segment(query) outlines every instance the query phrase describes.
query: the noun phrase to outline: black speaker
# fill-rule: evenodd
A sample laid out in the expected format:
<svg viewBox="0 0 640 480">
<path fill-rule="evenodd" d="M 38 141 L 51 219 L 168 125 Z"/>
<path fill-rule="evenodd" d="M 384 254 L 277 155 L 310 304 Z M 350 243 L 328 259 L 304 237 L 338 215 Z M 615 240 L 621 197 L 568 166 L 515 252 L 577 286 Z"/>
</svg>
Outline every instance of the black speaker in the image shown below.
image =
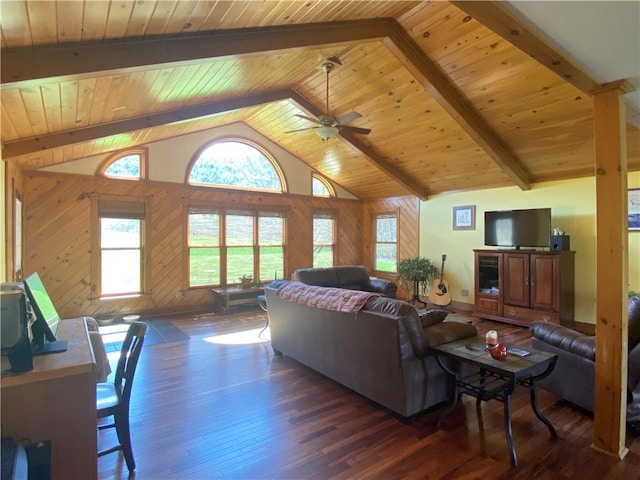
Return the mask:
<svg viewBox="0 0 640 480">
<path fill-rule="evenodd" d="M 550 238 L 550 249 L 554 251 L 570 251 L 570 236 L 566 235 L 552 235 Z"/>
<path fill-rule="evenodd" d="M 8 357 L 11 367 L 11 372 L 16 373 L 25 372 L 33 370 L 33 360 L 29 338 L 26 335 L 22 335 L 18 340 L 11 348 L 8 353 Z"/>
</svg>

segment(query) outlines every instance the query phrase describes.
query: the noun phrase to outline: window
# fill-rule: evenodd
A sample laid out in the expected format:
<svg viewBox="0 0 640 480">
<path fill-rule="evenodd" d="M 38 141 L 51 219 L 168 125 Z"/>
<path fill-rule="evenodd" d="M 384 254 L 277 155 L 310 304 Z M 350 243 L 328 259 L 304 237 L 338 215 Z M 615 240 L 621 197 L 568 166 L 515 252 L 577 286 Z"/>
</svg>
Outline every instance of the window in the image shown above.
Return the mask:
<svg viewBox="0 0 640 480">
<path fill-rule="evenodd" d="M 331 185 L 328 181 L 321 177 L 313 173 L 312 178 L 312 195 L 320 197 L 330 197 L 335 196 L 335 192 Z"/>
<path fill-rule="evenodd" d="M 105 176 L 112 178 L 135 180 L 139 180 L 145 178 L 146 164 L 146 157 L 147 159 L 146 149 L 123 152 L 121 152 L 114 156 L 109 158 L 103 163 L 99 169 L 99 173 Z"/>
<path fill-rule="evenodd" d="M 23 203 L 22 194 L 15 190 L 14 221 L 14 227 L 13 231 L 14 235 L 14 267 L 13 278 L 17 281 L 22 280 L 23 260 Z"/>
<path fill-rule="evenodd" d="M 377 214 L 375 218 L 374 230 L 375 234 L 375 249 L 374 268 L 376 271 L 397 273 L 397 214 Z"/>
<path fill-rule="evenodd" d="M 99 252 L 98 258 L 93 257 L 96 270 L 94 277 L 94 289 L 99 297 L 109 296 L 139 294 L 144 292 L 145 267 L 146 263 L 144 243 L 145 237 L 145 219 L 146 205 L 144 200 L 132 200 L 101 198 L 97 200 L 98 237 L 94 240 L 99 247 L 93 250 Z"/>
<path fill-rule="evenodd" d="M 229 210 L 221 208 L 190 206 L 189 210 L 188 229 L 189 263 L 189 287 L 238 284 L 242 276 L 250 276 L 255 280 L 262 282 L 284 277 L 285 219 L 282 212 L 270 211 Z"/>
<path fill-rule="evenodd" d="M 316 213 L 313 217 L 313 267 L 330 267 L 334 265 L 335 240 L 335 219 L 330 213 Z"/>
<path fill-rule="evenodd" d="M 255 146 L 244 141 L 222 141 L 209 146 L 198 155 L 189 170 L 187 180 L 189 184 L 215 186 L 229 188 L 238 188 L 278 192 L 283 192 L 284 178 L 276 162 L 269 157 L 267 153 Z"/>
<path fill-rule="evenodd" d="M 189 214 L 188 227 L 188 232 L 190 286 L 211 285 L 216 285 L 220 283 L 220 260 L 221 256 L 220 241 L 220 215 L 218 211 L 202 212 L 193 209 Z"/>
</svg>

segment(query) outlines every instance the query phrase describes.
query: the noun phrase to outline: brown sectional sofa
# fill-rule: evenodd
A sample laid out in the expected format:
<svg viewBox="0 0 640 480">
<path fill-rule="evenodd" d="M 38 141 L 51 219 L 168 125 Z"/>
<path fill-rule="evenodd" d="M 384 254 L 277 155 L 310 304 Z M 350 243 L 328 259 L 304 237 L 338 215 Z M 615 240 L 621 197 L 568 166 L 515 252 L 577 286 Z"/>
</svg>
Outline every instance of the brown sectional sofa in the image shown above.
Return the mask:
<svg viewBox="0 0 640 480">
<path fill-rule="evenodd" d="M 591 412 L 594 411 L 596 337 L 582 334 L 574 330 L 550 322 L 536 321 L 530 325 L 533 347 L 559 355 L 555 369 L 551 374 L 540 382 L 540 386 L 552 392 L 578 406 Z M 628 303 L 628 345 L 629 351 L 627 363 L 627 422 L 640 422 L 640 296 L 631 296 Z"/>
<path fill-rule="evenodd" d="M 430 352 L 430 346 L 477 335 L 474 325 L 453 322 L 443 322 L 423 328 L 421 319 L 413 306 L 403 301 L 372 295 L 361 310 L 354 312 L 343 312 L 309 306 L 280 297 L 277 290 L 290 282 L 282 280 L 265 287 L 272 346 L 276 354 L 288 356 L 404 417 L 409 417 L 446 400 L 449 393 L 449 379 Z"/>
</svg>

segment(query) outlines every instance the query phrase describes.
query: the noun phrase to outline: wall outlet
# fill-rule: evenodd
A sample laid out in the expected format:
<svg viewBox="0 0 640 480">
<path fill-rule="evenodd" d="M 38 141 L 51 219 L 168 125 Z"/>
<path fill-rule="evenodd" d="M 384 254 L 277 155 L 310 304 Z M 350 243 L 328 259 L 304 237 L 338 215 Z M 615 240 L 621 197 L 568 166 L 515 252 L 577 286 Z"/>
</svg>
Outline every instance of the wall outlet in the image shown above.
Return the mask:
<svg viewBox="0 0 640 480">
<path fill-rule="evenodd" d="M 184 297 L 184 295 L 182 291 L 176 291 L 175 294 L 175 299 L 180 299 Z"/>
<path fill-rule="evenodd" d="M 468 297 L 469 295 L 469 290 L 467 289 L 462 289 L 461 292 L 461 296 L 464 297 Z"/>
</svg>

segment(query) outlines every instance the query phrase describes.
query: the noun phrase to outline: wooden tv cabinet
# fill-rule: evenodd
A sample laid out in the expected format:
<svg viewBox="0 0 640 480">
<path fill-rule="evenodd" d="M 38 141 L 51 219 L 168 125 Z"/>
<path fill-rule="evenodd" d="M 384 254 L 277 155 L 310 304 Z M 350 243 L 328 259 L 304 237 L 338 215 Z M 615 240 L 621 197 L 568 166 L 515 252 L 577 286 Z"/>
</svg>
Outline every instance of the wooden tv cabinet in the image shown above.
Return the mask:
<svg viewBox="0 0 640 480">
<path fill-rule="evenodd" d="M 86 325 L 83 318 L 61 320 L 56 338 L 68 340 L 68 351 L 33 357 L 33 371 L 20 374 L 3 374 L 1 380 L 1 399 L 2 435 L 14 437 L 17 441 L 28 439 L 34 442 L 51 440 L 52 479 L 97 479 L 97 432 L 95 372 L 95 361 Z M 2 356 L 2 372 L 10 368 L 8 359 Z"/>
<path fill-rule="evenodd" d="M 575 252 L 571 251 L 492 250 L 474 250 L 475 258 L 475 303 L 474 316 L 525 326 L 536 320 L 544 320 L 572 327 L 574 323 L 574 262 Z"/>
</svg>

